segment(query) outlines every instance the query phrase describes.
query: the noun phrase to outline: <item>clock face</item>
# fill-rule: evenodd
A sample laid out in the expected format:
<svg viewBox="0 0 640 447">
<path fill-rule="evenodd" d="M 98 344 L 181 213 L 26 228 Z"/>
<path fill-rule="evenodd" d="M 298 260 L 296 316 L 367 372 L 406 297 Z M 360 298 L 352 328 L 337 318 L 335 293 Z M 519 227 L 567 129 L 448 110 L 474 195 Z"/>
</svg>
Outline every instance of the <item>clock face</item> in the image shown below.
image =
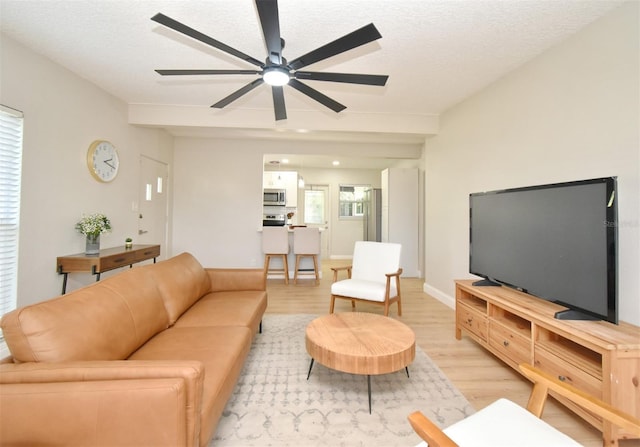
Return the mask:
<svg viewBox="0 0 640 447">
<path fill-rule="evenodd" d="M 116 177 L 119 167 L 119 160 L 117 152 L 115 148 L 109 141 L 99 140 L 91 144 L 87 153 L 87 161 L 88 167 L 93 177 L 97 180 L 103 182 L 110 182 Z"/>
</svg>

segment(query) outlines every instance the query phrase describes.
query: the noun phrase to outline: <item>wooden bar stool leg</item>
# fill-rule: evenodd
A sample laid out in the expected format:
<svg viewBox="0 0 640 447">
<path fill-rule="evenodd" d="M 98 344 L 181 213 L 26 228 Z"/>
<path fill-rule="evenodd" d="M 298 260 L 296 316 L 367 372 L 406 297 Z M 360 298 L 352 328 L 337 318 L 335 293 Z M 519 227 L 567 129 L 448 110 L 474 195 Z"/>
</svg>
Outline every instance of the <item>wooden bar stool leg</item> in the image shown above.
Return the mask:
<svg viewBox="0 0 640 447">
<path fill-rule="evenodd" d="M 313 254 L 297 254 L 296 257 L 295 269 L 294 278 L 294 283 L 297 284 L 299 269 L 300 260 L 304 257 L 309 257 L 313 260 L 315 280 L 315 284 L 319 284 L 319 272 L 317 255 Z"/>
<path fill-rule="evenodd" d="M 268 276 L 270 269 L 270 262 L 273 256 L 281 256 L 283 261 L 283 268 L 284 278 L 285 284 L 289 285 L 288 263 L 287 259 L 287 255 L 281 255 L 265 254 L 264 275 L 266 280 Z M 273 270 L 278 272 L 280 270 Z"/>
<path fill-rule="evenodd" d="M 266 254 L 265 253 L 264 270 L 264 275 L 265 281 L 267 278 L 269 269 L 270 259 L 270 255 Z"/>
<path fill-rule="evenodd" d="M 288 285 L 289 283 L 289 272 L 287 255 L 285 254 L 281 256 L 283 256 L 283 264 L 285 279 L 285 284 Z"/>
<path fill-rule="evenodd" d="M 284 273 L 284 279 L 285 285 L 289 283 L 287 256 L 290 250 L 288 241 L 289 237 L 287 229 L 283 227 L 264 227 L 262 233 L 262 251 L 265 255 L 265 274 L 267 279 L 270 273 Z M 278 268 L 271 268 L 271 262 L 272 258 L 276 258 L 281 256 L 282 260 L 282 269 Z"/>
<path fill-rule="evenodd" d="M 319 273 L 318 266 L 317 255 L 313 254 L 315 255 L 312 255 L 314 267 L 315 277 L 315 283 L 318 284 L 319 284 Z"/>
<path fill-rule="evenodd" d="M 297 254 L 296 257 L 294 275 L 294 284 L 297 284 L 298 273 L 300 260 L 301 257 L 302 256 Z"/>
</svg>

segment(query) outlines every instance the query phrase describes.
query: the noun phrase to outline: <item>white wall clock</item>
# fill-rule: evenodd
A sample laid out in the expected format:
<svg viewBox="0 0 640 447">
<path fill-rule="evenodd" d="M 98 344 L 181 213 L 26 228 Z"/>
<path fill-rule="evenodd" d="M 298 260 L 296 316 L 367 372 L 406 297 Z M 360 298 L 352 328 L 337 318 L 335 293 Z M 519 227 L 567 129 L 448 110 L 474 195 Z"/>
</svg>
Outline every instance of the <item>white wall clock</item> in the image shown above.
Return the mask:
<svg viewBox="0 0 640 447">
<path fill-rule="evenodd" d="M 92 176 L 97 180 L 101 182 L 111 182 L 117 175 L 119 167 L 119 159 L 117 151 L 113 144 L 105 140 L 95 140 L 89 147 L 87 154 L 87 166 Z"/>
</svg>

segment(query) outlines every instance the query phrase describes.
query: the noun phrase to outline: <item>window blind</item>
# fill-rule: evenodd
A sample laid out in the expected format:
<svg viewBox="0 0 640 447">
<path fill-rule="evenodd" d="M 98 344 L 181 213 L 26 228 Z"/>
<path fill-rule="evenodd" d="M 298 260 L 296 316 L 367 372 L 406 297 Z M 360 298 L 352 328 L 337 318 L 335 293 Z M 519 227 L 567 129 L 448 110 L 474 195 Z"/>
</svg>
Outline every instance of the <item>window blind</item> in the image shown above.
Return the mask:
<svg viewBox="0 0 640 447">
<path fill-rule="evenodd" d="M 16 308 L 17 294 L 18 248 L 20 205 L 20 193 L 23 135 L 23 113 L 1 105 L 0 106 L 0 316 Z M 3 342 L 1 332 L 0 334 L 0 342 Z"/>
</svg>

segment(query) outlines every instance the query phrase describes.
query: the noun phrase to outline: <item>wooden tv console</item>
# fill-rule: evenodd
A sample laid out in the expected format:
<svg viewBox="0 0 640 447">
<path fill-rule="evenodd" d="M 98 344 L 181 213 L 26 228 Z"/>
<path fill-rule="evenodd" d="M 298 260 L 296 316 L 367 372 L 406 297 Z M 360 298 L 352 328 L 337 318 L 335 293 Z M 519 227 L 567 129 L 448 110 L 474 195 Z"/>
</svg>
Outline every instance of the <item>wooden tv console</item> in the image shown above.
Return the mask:
<svg viewBox="0 0 640 447">
<path fill-rule="evenodd" d="M 472 286 L 473 280 L 456 280 L 456 338 L 461 339 L 463 332 L 518 372 L 517 364 L 527 362 L 569 383 L 627 413 L 640 417 L 640 327 L 625 323 L 617 325 L 602 321 L 559 320 L 554 318 L 555 312 L 567 308 L 506 287 L 494 286 Z M 557 399 L 591 424 L 602 431 L 605 445 L 617 446 L 619 439 L 632 438 L 631 434 L 600 420 L 584 410 L 562 399 Z"/>
</svg>

